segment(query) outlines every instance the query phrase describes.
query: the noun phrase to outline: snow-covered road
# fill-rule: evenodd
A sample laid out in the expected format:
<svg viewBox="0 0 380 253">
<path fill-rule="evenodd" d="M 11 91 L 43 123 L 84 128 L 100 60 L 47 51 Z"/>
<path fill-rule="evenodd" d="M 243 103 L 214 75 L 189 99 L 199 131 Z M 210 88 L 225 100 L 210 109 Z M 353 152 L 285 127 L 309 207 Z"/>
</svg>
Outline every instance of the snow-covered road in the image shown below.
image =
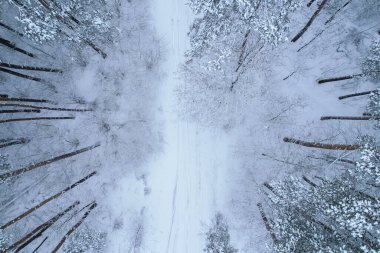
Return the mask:
<svg viewBox="0 0 380 253">
<path fill-rule="evenodd" d="M 204 247 L 204 234 L 211 219 L 219 204 L 222 190 L 223 176 L 226 171 L 228 142 L 223 133 L 212 133 L 193 123 L 180 120 L 177 114 L 176 100 L 174 91 L 180 80 L 177 73 L 178 65 L 184 61 L 184 53 L 188 46 L 187 32 L 191 19 L 190 11 L 185 4 L 185 0 L 155 0 L 152 9 L 155 25 L 160 38 L 164 41 L 167 50 L 165 61 L 161 69 L 166 74 L 162 81 L 162 88 L 160 96 L 163 120 L 165 121 L 164 132 L 164 151 L 153 160 L 149 166 L 147 181 L 148 185 L 151 189 L 151 194 L 147 195 L 145 217 L 147 217 L 145 235 L 144 252 L 169 253 L 201 252 Z"/>
</svg>

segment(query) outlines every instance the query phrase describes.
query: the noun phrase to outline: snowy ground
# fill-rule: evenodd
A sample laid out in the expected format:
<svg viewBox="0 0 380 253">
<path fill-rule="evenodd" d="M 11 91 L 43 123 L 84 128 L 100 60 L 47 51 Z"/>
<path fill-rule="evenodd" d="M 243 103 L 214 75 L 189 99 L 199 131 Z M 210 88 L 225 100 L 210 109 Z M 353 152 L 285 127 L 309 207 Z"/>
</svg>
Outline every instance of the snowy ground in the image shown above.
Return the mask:
<svg viewBox="0 0 380 253">
<path fill-rule="evenodd" d="M 162 104 L 162 116 L 165 121 L 164 134 L 164 150 L 151 162 L 147 181 L 152 193 L 147 198 L 147 208 L 146 212 L 147 224 L 145 241 L 146 252 L 201 252 L 204 247 L 204 232 L 215 211 L 218 207 L 220 192 L 227 161 L 227 155 L 228 141 L 223 133 L 210 132 L 195 124 L 179 119 L 177 114 L 176 99 L 174 91 L 180 81 L 176 73 L 178 66 L 184 59 L 183 55 L 188 46 L 187 30 L 191 20 L 190 11 L 186 6 L 184 0 L 172 0 L 169 5 L 165 0 L 155 1 L 152 9 L 159 36 L 166 42 L 167 52 L 167 59 L 162 69 L 166 76 L 162 79 L 163 87 L 160 95 Z"/>
</svg>

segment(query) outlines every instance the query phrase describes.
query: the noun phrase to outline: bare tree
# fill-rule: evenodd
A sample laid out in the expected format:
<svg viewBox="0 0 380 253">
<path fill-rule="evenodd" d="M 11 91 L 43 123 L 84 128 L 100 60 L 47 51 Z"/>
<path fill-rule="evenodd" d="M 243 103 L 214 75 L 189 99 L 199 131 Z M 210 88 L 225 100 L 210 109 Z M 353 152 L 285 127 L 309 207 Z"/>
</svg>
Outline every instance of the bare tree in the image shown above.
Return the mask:
<svg viewBox="0 0 380 253">
<path fill-rule="evenodd" d="M 11 49 L 21 53 L 30 57 L 35 57 L 35 55 L 34 54 L 27 51 L 18 47 L 17 47 L 15 43 L 8 40 L 4 39 L 0 37 L 0 44 L 1 44 Z"/>
<path fill-rule="evenodd" d="M 319 119 L 321 120 L 359 120 L 357 121 L 366 120 L 377 119 L 377 118 L 370 116 L 324 116 Z"/>
<path fill-rule="evenodd" d="M 53 200 L 56 199 L 67 192 L 73 189 L 84 182 L 88 179 L 97 174 L 96 170 L 85 177 L 76 182 L 70 186 L 44 200 L 38 204 L 29 209 L 25 212 L 16 217 L 0 227 L 0 229 L 4 229 L 24 218 L 36 210 L 40 208 L 48 203 Z"/>
<path fill-rule="evenodd" d="M 68 111 L 77 112 L 81 112 L 94 111 L 91 109 L 83 109 L 65 108 L 57 108 L 51 107 L 37 106 L 22 104 L 0 104 L 0 107 L 17 107 L 32 108 L 41 110 L 45 110 L 62 111 Z"/>
<path fill-rule="evenodd" d="M 35 71 L 52 72 L 62 73 L 63 71 L 59 69 L 43 67 L 28 66 L 13 64 L 8 63 L 0 62 L 0 67 L 3 67 L 17 69 L 28 70 Z"/>
<path fill-rule="evenodd" d="M 44 99 L 40 99 L 24 98 L 9 98 L 8 95 L 2 95 L 4 96 L 0 96 L 0 102 L 26 102 L 43 103 L 52 103 L 52 101 Z"/>
<path fill-rule="evenodd" d="M 97 206 L 97 203 L 95 202 L 91 204 L 88 209 L 77 223 L 70 229 L 60 241 L 56 247 L 52 250 L 52 253 L 56 253 L 62 246 L 69 236 L 79 227 L 88 216 L 93 209 Z"/>
<path fill-rule="evenodd" d="M 285 137 L 283 140 L 285 142 L 292 143 L 303 146 L 308 147 L 325 149 L 336 150 L 355 150 L 359 148 L 360 146 L 357 144 L 353 144 L 349 145 L 347 144 L 327 144 L 316 142 L 309 142 L 296 139 L 292 138 Z"/>
<path fill-rule="evenodd" d="M 324 79 L 318 80 L 319 85 L 320 84 L 330 82 L 342 81 L 345 80 L 354 79 L 354 78 L 363 76 L 363 74 L 353 74 L 355 75 L 350 75 L 346 76 L 336 77 Z"/>
<path fill-rule="evenodd" d="M 11 74 L 11 75 L 26 79 L 31 80 L 38 82 L 44 82 L 44 80 L 40 78 L 31 76 L 14 71 L 4 68 L 0 67 L 0 71 L 6 73 Z"/>
<path fill-rule="evenodd" d="M 307 23 L 295 37 L 290 41 L 295 42 L 307 31 L 307 30 L 311 25 L 324 6 L 326 4 L 327 0 L 321 0 L 323 1 L 319 4 L 317 9 Z"/>
<path fill-rule="evenodd" d="M 4 123 L 15 122 L 29 121 L 50 120 L 62 120 L 75 119 L 75 117 L 71 116 L 67 116 L 69 117 L 36 117 L 24 118 L 20 118 L 6 119 L 0 120 L 0 124 Z"/>
<path fill-rule="evenodd" d="M 4 148 L 9 146 L 21 144 L 26 144 L 30 142 L 30 140 L 23 138 L 19 139 L 13 139 L 15 140 L 11 139 L 10 141 L 1 142 L 0 144 L 0 148 Z"/>
<path fill-rule="evenodd" d="M 359 96 L 368 95 L 372 93 L 373 92 L 378 91 L 376 90 L 372 90 L 370 91 L 362 92 L 350 94 L 341 96 L 339 96 L 339 100 L 342 100 L 348 98 Z"/>
<path fill-rule="evenodd" d="M 79 205 L 80 201 L 76 201 L 71 205 L 63 211 L 59 213 L 44 223 L 37 227 L 17 241 L 8 247 L 3 251 L 0 252 L 3 253 L 11 251 L 18 248 L 19 246 L 23 248 L 27 245 L 23 242 L 29 243 L 38 237 L 41 231 L 43 232 L 46 230 L 57 221 L 67 213 L 72 210 L 75 206 Z M 31 239 L 33 240 L 28 240 Z M 19 248 L 18 251 L 20 250 Z"/>
<path fill-rule="evenodd" d="M 24 173 L 35 169 L 52 163 L 61 160 L 66 159 L 79 154 L 82 153 L 89 151 L 100 146 L 100 144 L 97 144 L 90 146 L 71 152 L 58 156 L 54 157 L 50 159 L 35 163 L 25 167 L 0 175 L 0 180 L 2 180 L 24 174 Z"/>
<path fill-rule="evenodd" d="M 261 217 L 264 223 L 266 228 L 270 235 L 274 243 L 278 242 L 276 236 L 272 227 L 269 223 L 269 221 L 264 211 L 263 207 L 261 203 L 258 203 L 257 206 L 259 210 Z"/>
<path fill-rule="evenodd" d="M 40 110 L 32 109 L 19 109 L 17 110 L 0 110 L 0 114 L 18 113 L 40 113 Z"/>
</svg>

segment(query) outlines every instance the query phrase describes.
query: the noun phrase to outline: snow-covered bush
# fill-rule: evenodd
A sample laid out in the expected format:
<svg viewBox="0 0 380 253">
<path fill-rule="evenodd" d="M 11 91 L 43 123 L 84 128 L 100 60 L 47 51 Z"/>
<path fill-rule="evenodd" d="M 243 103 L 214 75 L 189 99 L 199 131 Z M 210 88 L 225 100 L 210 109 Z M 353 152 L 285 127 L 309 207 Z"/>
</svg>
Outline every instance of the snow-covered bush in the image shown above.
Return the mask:
<svg viewBox="0 0 380 253">
<path fill-rule="evenodd" d="M 367 106 L 367 109 L 372 118 L 376 121 L 375 126 L 376 128 L 380 128 L 380 91 L 378 90 L 376 90 L 369 95 L 369 102 Z"/>
<path fill-rule="evenodd" d="M 369 55 L 365 59 L 362 64 L 362 71 L 365 76 L 372 80 L 377 82 L 380 81 L 380 39 L 376 39 L 378 40 L 374 40 L 371 46 Z"/>
<path fill-rule="evenodd" d="M 228 226 L 222 214 L 218 212 L 215 216 L 212 226 L 209 230 L 206 235 L 206 248 L 203 250 L 207 253 L 235 253 L 239 251 L 230 245 L 230 237 L 228 229 Z"/>
</svg>

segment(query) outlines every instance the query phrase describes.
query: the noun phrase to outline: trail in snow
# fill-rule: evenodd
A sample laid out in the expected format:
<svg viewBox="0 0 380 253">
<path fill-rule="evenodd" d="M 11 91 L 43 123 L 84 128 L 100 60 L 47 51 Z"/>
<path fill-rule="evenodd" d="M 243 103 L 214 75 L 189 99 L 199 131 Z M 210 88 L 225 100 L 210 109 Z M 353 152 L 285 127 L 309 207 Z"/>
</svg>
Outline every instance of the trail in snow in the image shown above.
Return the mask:
<svg viewBox="0 0 380 253">
<path fill-rule="evenodd" d="M 187 31 L 191 20 L 190 11 L 185 4 L 185 0 L 173 0 L 169 3 L 164 0 L 159 0 L 154 3 L 153 12 L 158 33 L 167 45 L 168 54 L 162 70 L 166 75 L 163 81 L 163 87 L 161 95 L 163 114 L 165 122 L 164 133 L 165 143 L 163 153 L 154 159 L 149 166 L 148 184 L 151 188 L 151 194 L 147 196 L 145 248 L 145 252 L 168 253 L 202 252 L 204 245 L 204 233 L 218 205 L 223 174 L 226 168 L 228 142 L 226 137 L 222 134 L 212 133 L 192 123 L 180 120 L 177 115 L 176 100 L 174 91 L 180 80 L 176 73 L 179 65 L 184 59 L 183 55 L 188 45 Z"/>
</svg>

